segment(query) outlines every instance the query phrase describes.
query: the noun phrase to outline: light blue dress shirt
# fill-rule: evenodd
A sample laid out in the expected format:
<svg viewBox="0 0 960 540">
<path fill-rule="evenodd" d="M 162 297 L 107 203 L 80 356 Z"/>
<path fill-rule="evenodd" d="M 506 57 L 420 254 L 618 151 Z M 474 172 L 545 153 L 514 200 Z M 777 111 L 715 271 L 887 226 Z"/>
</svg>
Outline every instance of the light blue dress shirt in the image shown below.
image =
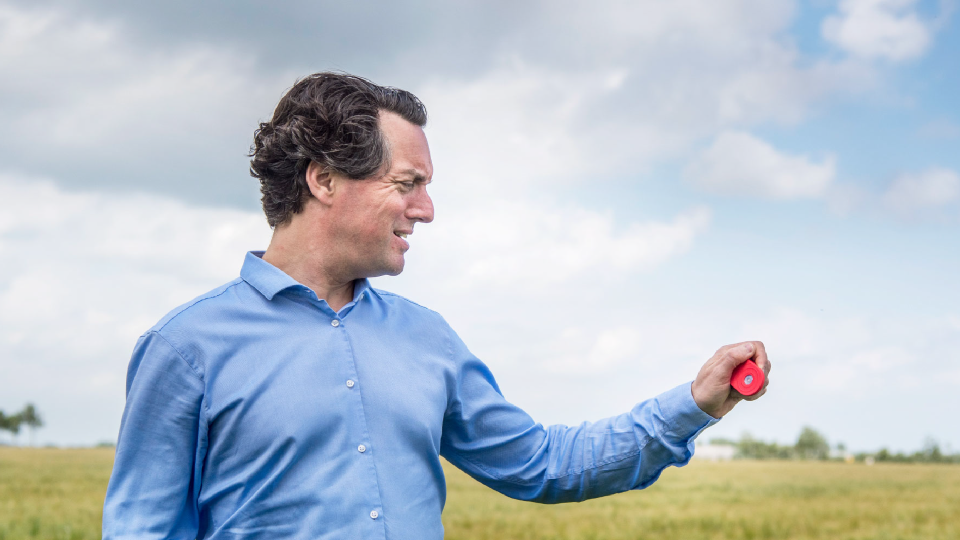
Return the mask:
<svg viewBox="0 0 960 540">
<path fill-rule="evenodd" d="M 625 414 L 576 426 L 542 426 L 503 397 L 489 369 L 471 353 L 440 315 L 397 295 L 371 288 L 366 279 L 356 283 L 353 300 L 336 313 L 310 290 L 252 252 L 247 254 L 239 278 L 174 310 L 140 338 L 133 353 L 127 377 L 127 399 L 103 515 L 104 539 L 400 539 L 427 540 L 443 538 L 441 516 L 446 494 L 440 455 L 484 484 L 512 498 L 548 503 L 582 500 L 651 485 L 666 466 L 686 464 L 693 452 L 693 439 L 716 420 L 700 410 L 691 397 L 690 382 L 641 403 Z"/>
</svg>

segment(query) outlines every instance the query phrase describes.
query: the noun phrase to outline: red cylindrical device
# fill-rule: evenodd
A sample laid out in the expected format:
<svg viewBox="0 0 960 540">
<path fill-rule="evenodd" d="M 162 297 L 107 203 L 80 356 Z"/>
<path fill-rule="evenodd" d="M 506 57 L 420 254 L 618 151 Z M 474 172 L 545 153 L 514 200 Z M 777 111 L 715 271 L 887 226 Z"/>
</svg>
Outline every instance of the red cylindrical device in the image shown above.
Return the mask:
<svg viewBox="0 0 960 540">
<path fill-rule="evenodd" d="M 747 360 L 735 368 L 732 373 L 731 380 L 731 386 L 745 396 L 750 396 L 755 394 L 760 391 L 764 384 L 765 376 L 762 369 L 752 360 Z"/>
</svg>

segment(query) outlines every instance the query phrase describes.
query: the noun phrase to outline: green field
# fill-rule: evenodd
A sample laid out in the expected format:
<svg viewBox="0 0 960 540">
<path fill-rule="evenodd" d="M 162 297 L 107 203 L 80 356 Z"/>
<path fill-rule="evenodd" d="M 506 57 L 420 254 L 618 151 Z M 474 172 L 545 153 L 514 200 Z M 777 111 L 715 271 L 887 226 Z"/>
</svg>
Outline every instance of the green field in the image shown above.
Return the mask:
<svg viewBox="0 0 960 540">
<path fill-rule="evenodd" d="M 743 462 L 695 463 L 682 469 L 669 469 L 657 484 L 646 490 L 578 504 L 544 506 L 510 500 L 485 488 L 451 467 L 447 467 L 449 490 L 444 520 L 448 539 L 604 539 L 833 539 L 935 540 L 960 539 L 960 465 L 873 465 L 806 462 Z M 0 540 L 36 538 L 51 539 L 99 539 L 101 508 L 113 457 L 113 449 L 21 449 L 0 447 Z"/>
</svg>

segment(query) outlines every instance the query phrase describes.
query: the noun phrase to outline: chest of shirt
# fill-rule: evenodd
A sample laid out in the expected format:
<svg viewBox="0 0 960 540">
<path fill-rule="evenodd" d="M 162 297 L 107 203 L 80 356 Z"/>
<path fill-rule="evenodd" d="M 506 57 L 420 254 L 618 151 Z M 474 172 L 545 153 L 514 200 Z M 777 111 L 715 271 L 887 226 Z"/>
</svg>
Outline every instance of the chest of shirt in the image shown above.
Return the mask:
<svg viewBox="0 0 960 540">
<path fill-rule="evenodd" d="M 311 448 L 311 452 L 335 454 L 356 444 L 357 434 L 380 446 L 426 450 L 439 448 L 443 420 L 450 394 L 454 389 L 454 372 L 442 340 L 428 329 L 398 318 L 377 318 L 375 313 L 355 310 L 342 320 L 330 318 L 322 313 L 301 313 L 297 316 L 263 317 L 254 324 L 244 324 L 232 329 L 220 328 L 219 347 L 206 351 L 204 405 L 211 451 L 216 451 L 221 442 L 235 457 L 237 452 L 257 456 L 285 441 Z"/>
</svg>

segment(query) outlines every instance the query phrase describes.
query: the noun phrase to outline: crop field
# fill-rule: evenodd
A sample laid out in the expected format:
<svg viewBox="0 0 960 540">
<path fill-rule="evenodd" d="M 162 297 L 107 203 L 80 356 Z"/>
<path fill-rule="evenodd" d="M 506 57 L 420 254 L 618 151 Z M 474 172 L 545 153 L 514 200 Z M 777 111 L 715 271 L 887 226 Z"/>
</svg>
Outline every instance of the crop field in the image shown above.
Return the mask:
<svg viewBox="0 0 960 540">
<path fill-rule="evenodd" d="M 624 540 L 628 539 L 715 540 L 726 539 L 935 540 L 960 539 L 960 465 L 883 464 L 873 465 L 808 462 L 740 461 L 721 463 L 694 463 L 682 469 L 668 469 L 658 483 L 646 490 L 575 504 L 544 506 L 510 500 L 486 488 L 448 466 L 448 499 L 443 519 L 449 540 L 561 539 Z M 113 449 L 24 449 L 0 447 L 0 540 L 27 539 L 99 539 L 101 507 L 113 459 Z"/>
</svg>

